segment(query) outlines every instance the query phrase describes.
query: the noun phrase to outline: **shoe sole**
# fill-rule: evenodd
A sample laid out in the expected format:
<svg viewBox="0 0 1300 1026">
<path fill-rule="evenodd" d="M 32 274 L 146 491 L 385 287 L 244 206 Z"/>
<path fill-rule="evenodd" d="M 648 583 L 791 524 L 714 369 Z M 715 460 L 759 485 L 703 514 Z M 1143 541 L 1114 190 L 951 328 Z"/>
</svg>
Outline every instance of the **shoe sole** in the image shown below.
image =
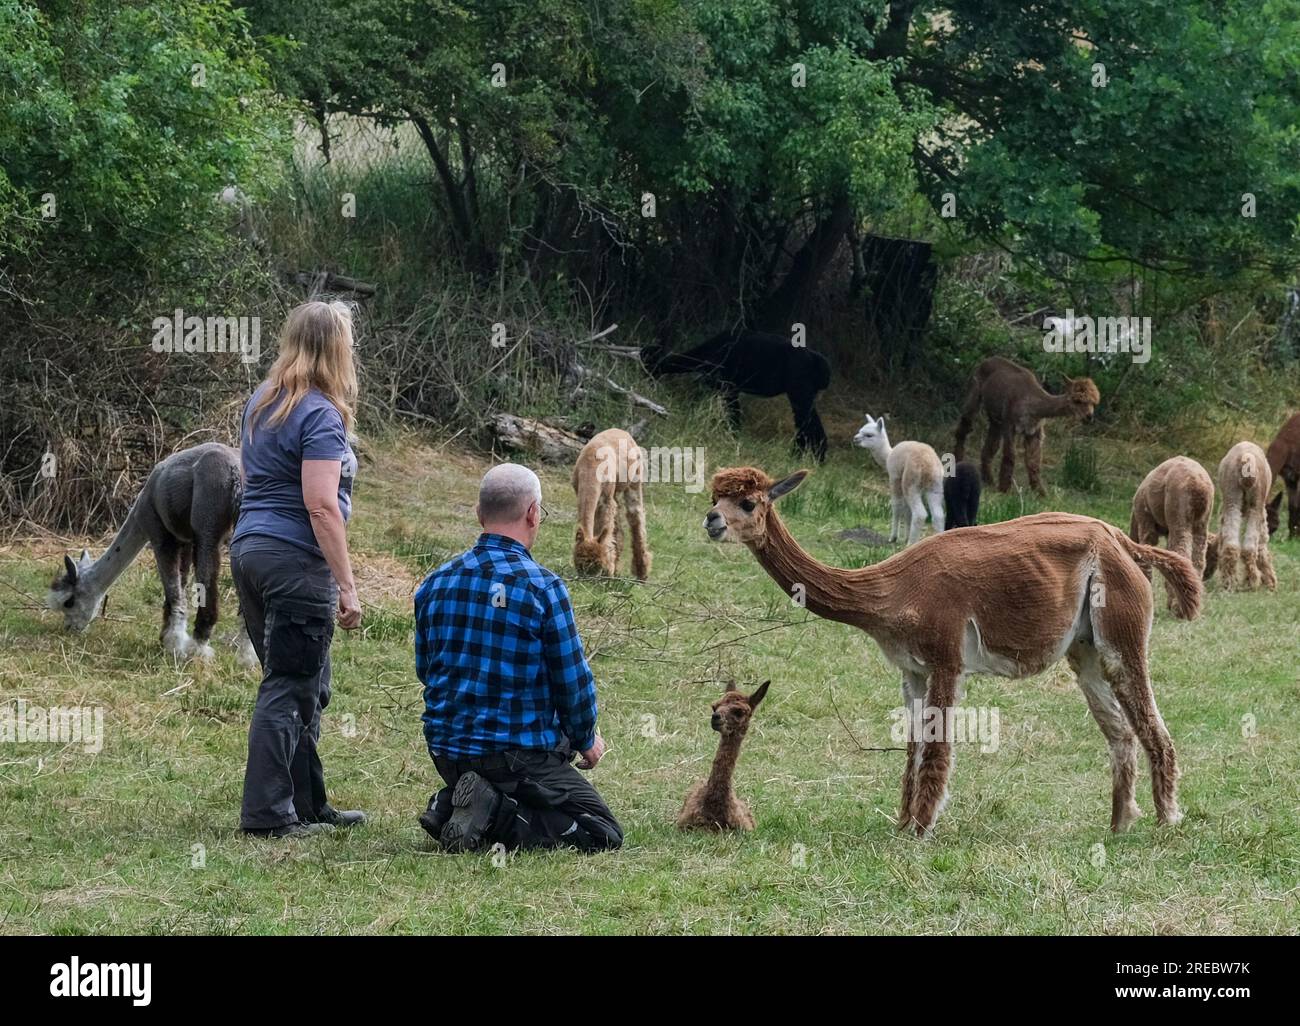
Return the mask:
<svg viewBox="0 0 1300 1026">
<path fill-rule="evenodd" d="M 496 809 L 487 810 L 485 806 L 488 799 L 499 796 L 499 792 L 487 781 L 476 773 L 471 772 L 463 775 L 458 779 L 451 797 L 453 808 L 452 818 L 443 826 L 438 839 L 448 851 L 457 853 L 478 850 L 482 845 Z M 499 801 L 493 804 L 499 808 Z"/>
</svg>

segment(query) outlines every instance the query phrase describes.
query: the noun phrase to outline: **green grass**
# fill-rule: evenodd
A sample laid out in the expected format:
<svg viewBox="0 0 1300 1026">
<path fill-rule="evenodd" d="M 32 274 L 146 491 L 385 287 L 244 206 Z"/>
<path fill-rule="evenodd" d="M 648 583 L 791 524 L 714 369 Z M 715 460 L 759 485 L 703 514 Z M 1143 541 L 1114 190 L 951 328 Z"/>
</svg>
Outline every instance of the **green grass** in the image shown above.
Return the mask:
<svg viewBox="0 0 1300 1026">
<path fill-rule="evenodd" d="M 1171 621 L 1159 600 L 1151 659 L 1158 702 L 1179 750 L 1186 821 L 1172 830 L 1154 827 L 1145 762 L 1138 795 L 1147 815 L 1125 837 L 1110 836 L 1107 750 L 1064 663 L 1028 681 L 973 677 L 966 702 L 1000 709 L 1002 742 L 994 755 L 959 745 L 949 806 L 931 840 L 898 836 L 893 827 L 902 755 L 859 751 L 857 744 L 886 745 L 899 679 L 866 635 L 809 617 L 788 602 L 743 548 L 709 544 L 700 527 L 708 498 L 669 484 L 648 489 L 654 571 L 650 582 L 573 580 L 568 558 L 574 508 L 565 467 L 544 474 L 550 516 L 536 555 L 568 579 L 601 692 L 601 727 L 611 752 L 592 775 L 626 828 L 626 847 L 612 855 L 518 854 L 497 868 L 487 856 L 448 857 L 433 850 L 415 820 L 436 783 L 420 732 L 421 691 L 413 673 L 409 591 L 422 573 L 473 540 L 472 506 L 481 461 L 407 441 L 373 442 L 358 478 L 352 536 L 366 609 L 365 631 L 335 640 L 334 698 L 326 714 L 322 752 L 335 804 L 367 809 L 371 824 L 349 833 L 295 842 L 245 840 L 236 830 L 254 678 L 237 670 L 227 648 L 212 667 L 173 666 L 157 644 L 160 592 L 150 560 L 142 557 L 112 592 L 108 618 L 75 638 L 16 592 L 40 600 L 60 548 L 34 539 L 0 553 L 0 701 L 104 707 L 107 742 L 99 755 L 53 744 L 0 745 L 0 932 L 437 933 L 453 932 L 622 933 L 1059 933 L 1294 932 L 1300 919 L 1300 748 L 1297 744 L 1300 545 L 1276 544 L 1277 594 L 1210 594 L 1200 621 Z M 835 538 L 844 527 L 889 528 L 884 476 L 833 427 L 833 459 L 783 504 L 792 533 L 821 560 L 859 566 L 888 554 Z M 685 792 L 705 773 L 716 744 L 708 706 L 730 679 L 774 682 L 746 743 L 736 783 L 755 811 L 757 830 L 745 836 L 681 835 L 671 824 Z M 1049 498 L 985 492 L 983 521 L 1051 508 L 1091 513 L 1125 526 L 1132 487 L 1166 452 L 1098 438 L 1100 480 L 1089 494 L 1061 489 L 1062 430 L 1047 437 Z M 749 406 L 752 435 L 732 440 L 699 417 L 653 441 L 709 446 L 710 469 L 746 458 L 777 474 L 791 468 L 778 402 Z"/>
</svg>

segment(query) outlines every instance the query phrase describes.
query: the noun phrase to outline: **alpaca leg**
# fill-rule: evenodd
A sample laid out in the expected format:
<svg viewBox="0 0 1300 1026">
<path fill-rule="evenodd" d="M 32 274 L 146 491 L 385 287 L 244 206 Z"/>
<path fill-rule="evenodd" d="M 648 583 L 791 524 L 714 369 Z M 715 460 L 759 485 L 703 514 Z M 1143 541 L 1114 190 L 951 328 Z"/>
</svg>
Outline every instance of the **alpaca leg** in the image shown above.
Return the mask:
<svg viewBox="0 0 1300 1026">
<path fill-rule="evenodd" d="M 625 496 L 626 510 L 632 542 L 632 562 L 634 575 L 642 582 L 648 579 L 652 561 L 647 538 L 643 492 L 641 484 L 637 482 L 630 486 Z"/>
<path fill-rule="evenodd" d="M 232 643 L 236 651 L 236 664 L 243 669 L 251 669 L 261 665 L 248 631 L 242 608 L 238 611 L 240 624 L 239 630 Z"/>
<path fill-rule="evenodd" d="M 908 496 L 907 505 L 910 518 L 908 536 L 908 545 L 913 544 L 920 539 L 926 523 L 926 510 L 920 493 L 914 491 Z"/>
<path fill-rule="evenodd" d="M 802 453 L 810 449 L 818 462 L 824 462 L 827 454 L 827 440 L 824 428 L 814 405 L 815 395 L 806 396 L 790 393 L 788 396 L 796 426 L 795 448 L 797 453 Z"/>
<path fill-rule="evenodd" d="M 1190 561 L 1195 562 L 1195 553 L 1192 529 L 1186 523 L 1170 526 L 1169 541 L 1168 547 L 1170 551 L 1176 552 L 1182 555 Z M 1165 589 L 1168 610 L 1173 610 L 1176 604 L 1173 591 L 1166 580 Z"/>
<path fill-rule="evenodd" d="M 1257 506 L 1246 515 L 1245 524 L 1245 531 L 1242 548 L 1242 556 L 1246 590 L 1257 590 L 1261 584 L 1261 574 L 1258 555 L 1262 539 L 1267 539 L 1267 528 L 1263 521 L 1263 509 Z"/>
<path fill-rule="evenodd" d="M 1096 648 L 1090 642 L 1076 642 L 1066 654 L 1092 714 L 1108 743 L 1112 772 L 1112 812 L 1111 831 L 1118 833 L 1125 831 L 1142 813 L 1135 800 L 1138 744 L 1136 734 L 1109 684 L 1105 680 Z"/>
<path fill-rule="evenodd" d="M 1225 590 L 1231 590 L 1235 587 L 1239 548 L 1239 539 L 1241 524 L 1241 511 L 1239 507 L 1225 503 L 1221 516 L 1219 536 L 1220 542 L 1218 568 L 1221 586 Z"/>
<path fill-rule="evenodd" d="M 994 480 L 991 468 L 992 459 L 996 454 L 1003 434 L 1001 424 L 990 419 L 986 436 L 981 451 L 980 461 L 982 482 L 987 485 L 992 485 Z"/>
<path fill-rule="evenodd" d="M 1015 454 L 1014 445 L 1015 439 L 1013 427 L 1009 425 L 1004 428 L 1001 442 L 1002 454 L 998 484 L 999 491 L 1009 492 L 1013 484 L 1014 464 Z"/>
<path fill-rule="evenodd" d="M 912 825 L 912 816 L 917 770 L 919 763 L 923 709 L 925 701 L 926 681 L 924 674 L 905 672 L 902 679 L 902 695 L 904 706 L 904 719 L 907 724 L 906 759 L 902 783 L 901 807 L 896 827 L 901 831 L 909 829 Z"/>
<path fill-rule="evenodd" d="M 937 488 L 930 491 L 927 496 L 927 502 L 935 534 L 945 531 L 946 521 L 942 484 Z"/>
<path fill-rule="evenodd" d="M 1293 538 L 1300 536 L 1300 480 L 1295 481 L 1287 480 L 1285 484 L 1288 497 L 1288 537 Z"/>
<path fill-rule="evenodd" d="M 897 487 L 891 485 L 891 526 L 889 540 L 892 544 L 898 540 L 900 526 L 903 520 L 904 502 L 903 497 Z"/>
<path fill-rule="evenodd" d="M 617 517 L 617 511 L 612 492 L 608 494 L 602 492 L 596 511 L 596 535 L 601 547 L 602 555 L 602 567 L 605 573 L 612 576 L 616 573 L 618 551 L 621 547 L 622 540 Z"/>
<path fill-rule="evenodd" d="M 197 610 L 193 643 L 190 655 L 205 660 L 210 659 L 214 654 L 210 644 L 212 630 L 219 616 L 219 578 L 221 561 L 219 545 L 207 542 L 195 542 L 195 575 L 198 586 L 196 592 Z"/>
<path fill-rule="evenodd" d="M 1207 524 L 1197 522 L 1191 530 L 1191 558 L 1195 567 L 1198 577 L 1203 577 L 1207 561 L 1208 539 Z"/>
<path fill-rule="evenodd" d="M 1030 485 L 1039 496 L 1045 496 L 1046 492 L 1041 480 L 1041 464 L 1044 430 L 1041 423 L 1034 433 L 1025 437 L 1024 446 L 1024 457 Z"/>
<path fill-rule="evenodd" d="M 1120 650 L 1102 651 L 1102 670 L 1148 757 L 1152 779 L 1152 791 L 1159 825 L 1174 825 L 1182 819 L 1176 796 L 1178 772 L 1174 746 L 1156 705 L 1147 670 L 1145 643 L 1122 639 Z M 1105 636 L 1110 637 L 1119 632 L 1107 631 Z"/>
<path fill-rule="evenodd" d="M 965 445 L 973 426 L 978 410 L 980 399 L 980 390 L 978 385 L 972 385 L 964 402 L 959 421 L 955 433 L 954 455 L 957 462 L 963 461 L 965 454 Z"/>
<path fill-rule="evenodd" d="M 925 836 L 933 827 L 948 798 L 948 779 L 952 757 L 952 743 L 947 731 L 949 711 L 955 706 L 959 675 L 950 671 L 936 669 L 930 676 L 926 699 L 926 714 L 939 719 L 937 740 L 922 737 L 913 800 L 913 821 L 917 836 Z M 925 726 L 925 733 L 933 733 L 935 729 L 932 721 Z"/>
<path fill-rule="evenodd" d="M 1258 576 L 1258 584 L 1270 591 L 1276 591 L 1277 580 L 1269 548 L 1269 537 L 1262 507 L 1258 512 L 1258 516 L 1255 520 L 1257 541 L 1254 552 L 1255 565 Z"/>
<path fill-rule="evenodd" d="M 165 651 L 177 658 L 183 658 L 188 654 L 190 642 L 187 630 L 187 614 L 186 597 L 181 578 L 181 561 L 180 544 L 170 536 L 153 543 L 153 548 L 158 571 L 164 593 L 163 627 L 161 641 Z"/>
</svg>

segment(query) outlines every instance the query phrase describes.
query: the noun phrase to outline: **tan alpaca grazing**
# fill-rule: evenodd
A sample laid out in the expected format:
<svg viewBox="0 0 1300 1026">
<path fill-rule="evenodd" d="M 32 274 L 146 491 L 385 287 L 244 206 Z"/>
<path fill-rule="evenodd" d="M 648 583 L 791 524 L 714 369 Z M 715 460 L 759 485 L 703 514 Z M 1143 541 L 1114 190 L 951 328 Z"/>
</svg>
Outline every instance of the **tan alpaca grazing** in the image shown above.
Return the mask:
<svg viewBox="0 0 1300 1026">
<path fill-rule="evenodd" d="M 572 473 L 572 484 L 577 496 L 577 523 L 573 556 L 574 567 L 581 573 L 616 575 L 623 548 L 623 534 L 617 506 L 622 504 L 631 532 L 633 573 L 642 582 L 648 578 L 652 562 L 646 535 L 643 489 L 646 469 L 644 453 L 629 433 L 620 429 L 610 429 L 593 436 L 580 452 Z"/>
<path fill-rule="evenodd" d="M 1147 752 L 1158 823 L 1173 824 L 1182 819 L 1176 797 L 1176 752 L 1154 700 L 1147 663 L 1153 594 L 1142 568 L 1154 565 L 1175 593 L 1175 616 L 1190 620 L 1199 614 L 1203 586 L 1189 560 L 1179 554 L 1135 543 L 1113 526 L 1089 517 L 1051 512 L 933 535 L 873 566 L 852 570 L 825 566 L 801 548 L 787 530 L 772 504 L 806 479 L 803 469 L 777 483 L 757 468 L 719 470 L 712 480 L 713 505 L 703 524 L 711 540 L 744 543 L 786 594 L 801 596 L 801 605 L 817 616 L 854 626 L 869 634 L 901 673 L 904 704 L 911 720 L 898 826 L 924 836 L 934 825 L 945 802 L 952 755 L 952 736 L 933 737 L 924 722 L 950 724 L 966 676 L 976 672 L 1014 678 L 1031 677 L 1067 657 L 1110 749 L 1112 772 L 1112 831 L 1123 831 L 1141 814 L 1134 797 L 1138 744 Z"/>
<path fill-rule="evenodd" d="M 749 696 L 730 688 L 712 707 L 711 727 L 720 734 L 719 744 L 709 777 L 690 791 L 677 820 L 678 829 L 740 830 L 749 831 L 754 829 L 754 820 L 748 804 L 736 796 L 733 786 L 733 777 L 741 745 L 747 733 L 752 714 L 766 694 L 771 681 L 766 681 Z"/>
<path fill-rule="evenodd" d="M 1090 421 L 1101 396 L 1091 378 L 1066 379 L 1067 389 L 1064 395 L 1051 395 L 1042 388 L 1032 371 L 1001 357 L 991 357 L 978 364 L 956 429 L 955 460 L 964 460 L 965 444 L 980 409 L 984 410 L 989 423 L 980 459 L 982 477 L 985 484 L 992 484 L 991 461 L 1001 444 L 1002 456 L 998 485 L 999 491 L 1008 492 L 1013 484 L 1014 446 L 1017 438 L 1021 439 L 1030 486 L 1040 495 L 1046 495 L 1040 477 L 1045 418 L 1072 417 L 1080 421 Z"/>
<path fill-rule="evenodd" d="M 1214 484 L 1207 471 L 1196 461 L 1180 456 L 1165 461 L 1149 473 L 1138 488 L 1133 500 L 1129 534 L 1132 540 L 1145 545 L 1158 545 L 1161 536 L 1168 536 L 1168 548 L 1188 558 L 1200 576 L 1204 574 L 1208 541 L 1208 527 L 1214 501 Z M 1168 609 L 1174 609 L 1175 596 L 1172 590 L 1166 587 Z M 1151 573 L 1148 567 L 1146 575 L 1150 581 Z"/>
<path fill-rule="evenodd" d="M 1207 580 L 1218 570 L 1223 590 L 1256 590 L 1262 586 L 1270 590 L 1276 590 L 1277 581 L 1269 550 L 1269 533 L 1266 517 L 1267 496 L 1272 484 L 1272 476 L 1264 451 L 1255 443 L 1243 441 L 1233 446 L 1219 464 L 1218 475 L 1221 504 L 1219 531 L 1210 537 L 1204 576 Z M 1242 572 L 1238 582 L 1239 560 Z M 1244 522 L 1244 539 L 1240 536 Z"/>
</svg>

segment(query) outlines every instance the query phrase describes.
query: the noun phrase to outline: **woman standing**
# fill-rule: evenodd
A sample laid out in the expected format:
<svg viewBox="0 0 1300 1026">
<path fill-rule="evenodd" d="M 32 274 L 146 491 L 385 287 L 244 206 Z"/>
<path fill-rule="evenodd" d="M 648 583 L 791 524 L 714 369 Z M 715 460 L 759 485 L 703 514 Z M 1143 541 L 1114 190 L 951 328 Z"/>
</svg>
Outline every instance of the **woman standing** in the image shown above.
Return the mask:
<svg viewBox="0 0 1300 1026">
<path fill-rule="evenodd" d="M 345 304 L 311 301 L 292 309 L 282 329 L 277 359 L 245 408 L 241 429 L 241 455 L 244 485 L 240 516 L 230 545 L 232 570 L 247 627 L 264 671 L 251 723 L 240 827 L 249 834 L 282 837 L 364 822 L 363 812 L 338 812 L 327 802 L 322 766 L 317 752 L 321 712 L 330 700 L 330 652 L 335 616 L 343 629 L 356 629 L 362 617 L 345 538 L 357 461 L 349 441 L 358 386 L 354 362 L 351 314 Z"/>
</svg>

